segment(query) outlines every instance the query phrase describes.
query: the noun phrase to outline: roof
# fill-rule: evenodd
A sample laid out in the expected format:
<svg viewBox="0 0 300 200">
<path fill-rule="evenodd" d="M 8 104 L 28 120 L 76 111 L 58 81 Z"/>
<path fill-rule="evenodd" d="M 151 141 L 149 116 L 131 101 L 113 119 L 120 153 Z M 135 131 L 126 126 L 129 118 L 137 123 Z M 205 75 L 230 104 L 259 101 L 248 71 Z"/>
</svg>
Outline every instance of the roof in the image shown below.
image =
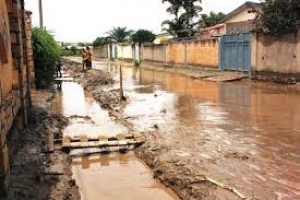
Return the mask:
<svg viewBox="0 0 300 200">
<path fill-rule="evenodd" d="M 224 27 L 226 25 L 223 23 L 219 24 L 218 24 L 204 28 L 202 28 L 201 27 L 200 32 L 208 32 L 213 30 L 216 29 Z"/>
<path fill-rule="evenodd" d="M 228 14 L 222 19 L 220 23 L 223 23 L 230 18 L 235 15 L 242 11 L 242 10 L 246 8 L 250 8 L 254 10 L 258 10 L 260 7 L 261 9 L 262 3 L 259 3 L 247 1 L 248 2 L 246 2 L 240 6 L 239 7 Z"/>
<path fill-rule="evenodd" d="M 167 36 L 171 36 L 171 34 L 167 33 L 159 33 L 161 34 L 157 34 L 156 37 Z"/>
</svg>

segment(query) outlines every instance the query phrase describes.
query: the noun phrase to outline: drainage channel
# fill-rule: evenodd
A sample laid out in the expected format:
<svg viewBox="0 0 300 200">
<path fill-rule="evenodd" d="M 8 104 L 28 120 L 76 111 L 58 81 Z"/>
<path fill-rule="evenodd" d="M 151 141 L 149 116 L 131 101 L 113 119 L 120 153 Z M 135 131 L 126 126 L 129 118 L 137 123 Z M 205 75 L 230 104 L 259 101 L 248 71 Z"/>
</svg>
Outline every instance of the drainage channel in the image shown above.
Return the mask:
<svg viewBox="0 0 300 200">
<path fill-rule="evenodd" d="M 109 154 L 102 154 L 98 153 L 90 154 L 83 154 L 89 150 L 84 150 L 80 155 L 72 156 L 72 167 L 73 175 L 79 188 L 81 195 L 81 199 L 86 200 L 97 200 L 101 199 L 114 200 L 121 199 L 125 200 L 140 199 L 151 200 L 149 199 L 161 200 L 178 199 L 175 193 L 165 187 L 155 179 L 153 179 L 151 170 L 131 152 L 124 154 L 113 153 Z M 104 110 L 95 102 L 91 96 L 86 95 L 82 87 L 78 84 L 74 82 L 62 82 L 61 88 L 62 108 L 62 114 L 70 119 L 70 123 L 64 130 L 64 136 L 77 137 L 75 136 L 86 135 L 90 137 L 97 137 L 99 133 L 109 134 L 111 136 L 127 131 L 125 127 L 110 120 L 108 112 Z M 73 155 L 78 153 L 78 149 L 75 153 L 71 151 Z"/>
</svg>

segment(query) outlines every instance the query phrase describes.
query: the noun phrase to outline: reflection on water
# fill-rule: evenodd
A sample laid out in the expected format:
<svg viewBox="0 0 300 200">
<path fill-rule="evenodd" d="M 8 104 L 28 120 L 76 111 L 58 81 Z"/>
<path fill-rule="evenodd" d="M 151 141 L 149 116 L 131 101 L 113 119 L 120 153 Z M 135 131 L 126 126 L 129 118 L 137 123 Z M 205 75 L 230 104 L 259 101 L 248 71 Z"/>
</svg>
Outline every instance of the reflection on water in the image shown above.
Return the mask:
<svg viewBox="0 0 300 200">
<path fill-rule="evenodd" d="M 137 199 L 150 200 L 157 200 L 155 199 L 168 200 L 177 199 L 175 194 L 164 187 L 153 179 L 152 176 L 151 171 L 136 158 L 133 153 L 126 154 L 95 155 L 80 158 L 73 158 L 73 170 L 74 176 L 79 183 L 79 187 L 83 200 L 94 200 L 105 199 L 120 200 L 118 199 L 127 200 Z"/>
<path fill-rule="evenodd" d="M 64 136 L 70 136 L 87 135 L 91 136 L 108 135 L 115 135 L 119 133 L 123 133 L 127 131 L 125 127 L 120 124 L 117 124 L 111 121 L 109 117 L 108 112 L 104 110 L 94 101 L 92 97 L 85 96 L 83 88 L 79 84 L 72 82 L 64 83 L 62 87 L 62 94 L 63 114 L 66 116 L 71 117 L 71 121 L 69 126 L 64 130 Z"/>
<path fill-rule="evenodd" d="M 181 141 L 178 148 L 187 149 L 207 161 L 206 166 L 211 171 L 206 174 L 221 180 L 226 179 L 232 184 L 237 186 L 243 186 L 242 191 L 249 196 L 255 195 L 264 199 L 274 199 L 282 196 L 288 199 L 295 199 L 300 198 L 300 106 L 299 101 L 300 97 L 299 86 L 289 87 L 269 84 L 249 83 L 218 83 L 195 80 L 176 74 L 142 69 L 139 74 L 138 82 L 130 82 L 130 76 L 125 77 L 125 82 L 132 84 L 145 86 L 145 90 L 137 89 L 133 91 L 127 89 L 127 94 L 130 98 L 130 103 L 125 110 L 125 114 L 132 117 L 135 127 L 145 130 L 154 124 L 158 124 L 162 132 L 168 135 L 170 140 Z M 203 145 L 197 145 L 191 148 L 191 144 L 204 139 L 209 140 Z M 218 165 L 211 163 L 212 158 L 218 160 Z M 240 157 L 247 159 L 242 162 L 238 162 Z M 131 71 L 127 68 L 122 69 L 126 71 Z M 191 137 L 192 141 L 186 136 Z"/>
<path fill-rule="evenodd" d="M 300 106 L 299 102 L 300 96 L 299 86 L 288 87 L 269 84 L 251 83 L 223 83 L 205 82 L 188 78 L 181 75 L 151 70 L 138 70 L 123 66 L 124 95 L 129 97 L 129 103 L 124 112 L 130 118 L 137 129 L 144 130 L 157 124 L 163 134 L 167 135 L 170 141 L 175 141 L 174 148 L 188 152 L 193 155 L 195 160 L 200 160 L 204 175 L 211 177 L 234 186 L 249 197 L 253 195 L 261 199 L 299 199 L 300 195 Z M 103 176 L 102 171 L 127 169 L 126 164 L 120 164 L 119 158 L 111 158 L 118 161 L 110 162 L 99 159 L 91 164 L 84 164 L 84 168 L 88 173 L 81 172 L 82 166 L 74 166 L 78 177 L 85 180 L 84 183 L 90 182 L 91 187 L 83 186 L 81 187 L 98 191 L 98 185 L 105 184 L 109 179 L 107 174 L 115 174 L 111 171 Z M 65 115 L 72 115 L 76 114 L 93 116 L 93 111 L 99 114 L 99 119 L 91 118 L 95 123 L 108 122 L 106 114 L 101 113 L 92 102 L 89 106 L 83 103 L 77 102 L 75 108 L 65 109 Z M 109 70 L 118 81 L 119 66 L 95 63 L 98 69 Z M 66 103 L 70 102 L 83 94 L 68 94 Z M 79 109 L 75 112 L 72 110 L 84 105 L 87 109 Z M 111 130 L 119 131 L 121 127 L 112 127 Z M 103 190 L 101 194 L 106 195 L 112 193 Z M 69 87 L 63 85 L 63 93 Z M 118 183 L 115 187 L 124 186 L 125 182 L 120 185 Z M 104 182 L 97 183 L 103 177 Z M 140 182 L 134 179 L 130 182 Z M 75 132 L 78 128 L 72 128 Z M 85 163 L 90 163 L 86 161 L 79 161 Z M 119 177 L 115 181 L 119 183 Z M 119 87 L 117 83 L 114 87 Z M 73 132 L 69 130 L 65 132 Z"/>
<path fill-rule="evenodd" d="M 133 153 L 119 155 L 117 154 L 106 155 L 94 154 L 90 156 L 74 157 L 72 163 L 72 169 L 76 182 L 80 189 L 82 200 L 116 199 L 132 200 L 130 199 L 160 200 L 177 199 L 176 195 L 154 180 L 152 176 L 151 171 L 136 158 Z M 119 133 L 129 132 L 125 127 L 110 120 L 107 111 L 102 109 L 93 99 L 85 94 L 83 89 L 79 84 L 72 82 L 67 82 L 62 84 L 62 112 L 64 116 L 69 117 L 70 123 L 63 132 L 64 136 L 70 136 L 72 137 L 82 135 L 92 136 L 107 135 L 115 135 Z M 89 149 L 73 151 L 76 152 L 88 152 Z"/>
</svg>

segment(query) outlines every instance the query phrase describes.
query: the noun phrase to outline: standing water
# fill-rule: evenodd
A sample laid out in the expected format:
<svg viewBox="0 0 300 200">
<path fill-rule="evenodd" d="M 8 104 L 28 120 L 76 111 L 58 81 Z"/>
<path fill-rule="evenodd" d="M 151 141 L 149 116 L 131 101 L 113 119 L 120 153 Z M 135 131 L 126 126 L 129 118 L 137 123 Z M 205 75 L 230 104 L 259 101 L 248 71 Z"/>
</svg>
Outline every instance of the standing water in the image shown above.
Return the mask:
<svg viewBox="0 0 300 200">
<path fill-rule="evenodd" d="M 130 101 L 124 111 L 125 117 L 130 118 L 135 128 L 141 131 L 147 130 L 155 124 L 160 127 L 160 131 L 172 149 L 191 156 L 194 160 L 200 160 L 203 175 L 234 185 L 248 197 L 254 196 L 260 199 L 300 199 L 300 106 L 299 107 L 300 89 L 299 85 L 291 87 L 249 82 L 227 83 L 204 82 L 173 73 L 144 69 L 140 70 L 129 67 L 122 67 L 124 92 Z M 151 179 L 148 169 L 131 154 L 126 155 L 96 155 L 75 159 L 73 169 L 77 181 L 81 187 L 83 196 L 87 199 L 101 199 L 101 195 L 107 199 L 119 199 L 116 195 L 124 195 L 122 199 L 160 199 L 177 198 L 169 195 L 163 187 Z M 77 85 L 74 92 L 66 92 L 72 91 L 76 84 L 67 82 L 63 87 L 64 111 L 66 116 L 79 115 L 89 116 L 85 119 L 73 117 L 72 122 L 65 132 L 66 135 L 89 133 L 94 134 L 107 131 L 112 134 L 121 132 L 124 128 L 111 122 L 106 112 L 99 108 L 97 104 L 81 90 L 80 95 L 72 96 L 81 87 Z M 110 71 L 118 81 L 120 67 L 100 62 L 95 62 L 95 68 Z M 72 102 L 79 101 L 74 109 L 68 99 Z M 148 184 L 142 183 L 144 178 L 149 180 Z M 112 87 L 118 87 L 117 83 Z M 147 195 L 150 189 L 151 194 Z"/>
<path fill-rule="evenodd" d="M 107 155 L 99 154 L 95 154 L 88 156 L 81 156 L 73 157 L 72 162 L 72 168 L 73 174 L 81 194 L 81 199 L 86 200 L 116 200 L 120 199 L 127 200 L 135 199 L 156 200 L 170 200 L 177 199 L 176 195 L 157 181 L 153 179 L 151 170 L 135 157 L 132 152 L 127 154 L 113 154 Z M 64 131 L 64 136 L 71 136 L 71 137 L 83 135 L 91 136 L 108 135 L 115 135 L 119 133 L 123 133 L 127 131 L 125 127 L 110 120 L 108 112 L 104 110 L 89 96 L 85 94 L 83 89 L 79 84 L 72 82 L 67 82 L 62 84 L 62 111 L 64 115 L 70 119 L 70 124 Z"/>
</svg>

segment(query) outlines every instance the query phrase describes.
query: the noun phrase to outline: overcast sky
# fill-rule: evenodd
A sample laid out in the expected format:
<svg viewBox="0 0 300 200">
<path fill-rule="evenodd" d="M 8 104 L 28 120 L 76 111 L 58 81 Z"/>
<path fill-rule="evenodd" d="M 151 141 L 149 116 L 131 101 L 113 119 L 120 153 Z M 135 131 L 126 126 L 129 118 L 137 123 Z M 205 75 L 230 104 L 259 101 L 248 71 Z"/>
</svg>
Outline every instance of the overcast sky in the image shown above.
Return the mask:
<svg viewBox="0 0 300 200">
<path fill-rule="evenodd" d="M 136 30 L 141 28 L 151 30 L 155 33 L 161 33 L 161 22 L 170 17 L 165 11 L 167 4 L 163 5 L 161 0 L 87 0 L 43 0 L 44 20 L 44 25 L 49 30 L 53 31 L 56 39 L 60 41 L 69 42 L 91 42 L 98 36 L 102 36 L 113 27 L 121 26 L 122 27 L 126 26 L 130 29 Z M 228 13 L 246 1 L 244 0 L 202 0 L 203 13 L 207 13 L 211 11 Z M 37 27 L 39 23 L 38 8 L 38 0 L 25 0 L 25 8 L 33 12 L 33 25 Z M 257 2 L 259 0 L 253 0 Z"/>
</svg>

